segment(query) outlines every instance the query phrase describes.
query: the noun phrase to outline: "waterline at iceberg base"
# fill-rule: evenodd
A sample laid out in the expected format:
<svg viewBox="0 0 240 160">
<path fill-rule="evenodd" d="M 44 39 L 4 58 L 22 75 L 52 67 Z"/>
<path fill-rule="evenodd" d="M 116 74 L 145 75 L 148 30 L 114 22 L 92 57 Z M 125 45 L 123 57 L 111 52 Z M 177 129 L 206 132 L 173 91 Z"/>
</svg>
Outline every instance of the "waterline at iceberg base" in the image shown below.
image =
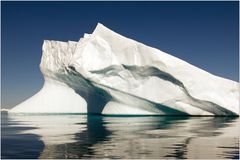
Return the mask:
<svg viewBox="0 0 240 160">
<path fill-rule="evenodd" d="M 239 83 L 213 75 L 186 62 L 178 58 L 172 56 L 159 50 L 122 36 L 112 31 L 99 23 L 92 34 L 86 34 L 77 42 L 70 41 L 66 42 L 44 40 L 43 50 L 40 68 L 45 80 L 43 88 L 35 95 L 11 109 L 9 112 L 30 113 L 88 113 L 99 114 L 122 115 L 208 115 L 239 116 Z"/>
</svg>

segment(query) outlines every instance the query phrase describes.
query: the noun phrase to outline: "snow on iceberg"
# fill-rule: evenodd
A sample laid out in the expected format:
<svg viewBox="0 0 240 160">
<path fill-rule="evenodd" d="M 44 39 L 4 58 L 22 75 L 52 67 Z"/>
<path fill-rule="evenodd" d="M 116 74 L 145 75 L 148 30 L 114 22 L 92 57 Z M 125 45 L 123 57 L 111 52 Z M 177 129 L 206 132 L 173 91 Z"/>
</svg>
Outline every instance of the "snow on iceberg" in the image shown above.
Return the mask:
<svg viewBox="0 0 240 160">
<path fill-rule="evenodd" d="M 86 34 L 78 42 L 68 41 L 70 42 L 51 41 L 45 40 L 43 46 L 43 51 L 40 68 L 45 80 L 43 88 L 36 94 L 27 100 L 14 107 L 10 112 L 41 113 L 90 113 L 103 114 L 126 115 L 239 115 L 239 83 L 213 75 L 186 62 L 161 51 L 138 42 L 122 36 L 112 31 L 99 23 L 92 34 Z"/>
</svg>

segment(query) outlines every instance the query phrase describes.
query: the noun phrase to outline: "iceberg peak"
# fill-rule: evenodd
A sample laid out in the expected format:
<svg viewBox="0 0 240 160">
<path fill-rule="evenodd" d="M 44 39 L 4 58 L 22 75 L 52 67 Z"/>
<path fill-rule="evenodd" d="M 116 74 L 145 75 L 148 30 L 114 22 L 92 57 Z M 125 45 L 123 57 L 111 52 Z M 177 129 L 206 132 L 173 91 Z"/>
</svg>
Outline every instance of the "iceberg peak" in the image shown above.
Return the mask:
<svg viewBox="0 0 240 160">
<path fill-rule="evenodd" d="M 92 34 L 94 35 L 103 34 L 114 34 L 112 33 L 118 34 L 116 33 L 102 24 L 100 23 L 98 23 L 94 30 Z"/>
</svg>

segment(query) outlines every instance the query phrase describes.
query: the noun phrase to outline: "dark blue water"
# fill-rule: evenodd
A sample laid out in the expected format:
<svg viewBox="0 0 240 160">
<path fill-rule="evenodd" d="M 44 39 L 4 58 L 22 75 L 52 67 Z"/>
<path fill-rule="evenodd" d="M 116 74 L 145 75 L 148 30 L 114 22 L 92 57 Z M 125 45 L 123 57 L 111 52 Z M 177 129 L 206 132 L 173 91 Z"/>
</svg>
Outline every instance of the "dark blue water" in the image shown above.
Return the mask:
<svg viewBox="0 0 240 160">
<path fill-rule="evenodd" d="M 1 158 L 142 158 L 147 159 L 154 158 L 202 158 L 209 159 L 214 158 L 220 159 L 224 158 L 239 159 L 239 117 L 178 117 L 156 116 L 151 117 L 147 116 L 143 117 L 120 117 L 76 115 L 13 115 L 2 114 Z"/>
</svg>

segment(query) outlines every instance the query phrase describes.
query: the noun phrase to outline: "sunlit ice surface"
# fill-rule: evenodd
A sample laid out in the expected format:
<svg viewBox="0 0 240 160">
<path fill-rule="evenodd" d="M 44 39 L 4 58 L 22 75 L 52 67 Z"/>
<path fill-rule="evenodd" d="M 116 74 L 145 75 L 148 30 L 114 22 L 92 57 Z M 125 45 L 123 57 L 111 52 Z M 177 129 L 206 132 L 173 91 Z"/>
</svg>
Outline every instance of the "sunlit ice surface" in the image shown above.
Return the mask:
<svg viewBox="0 0 240 160">
<path fill-rule="evenodd" d="M 239 116 L 239 83 L 225 78 L 216 76 L 195 66 L 187 62 L 162 51 L 143 44 L 139 42 L 123 36 L 115 32 L 99 23 L 92 34 L 86 34 L 77 42 L 68 41 L 68 42 L 45 40 L 42 47 L 42 56 L 40 65 L 40 69 L 44 78 L 44 84 L 41 90 L 28 99 L 17 105 L 8 112 L 16 113 L 82 113 L 112 115 L 204 115 Z"/>
<path fill-rule="evenodd" d="M 2 158 L 146 158 L 163 158 L 206 158 L 208 159 L 213 158 L 217 159 L 224 158 L 228 158 L 239 159 L 239 123 L 240 121 L 238 117 L 199 117 L 177 116 L 108 116 L 92 115 L 70 114 L 2 114 Z"/>
</svg>

